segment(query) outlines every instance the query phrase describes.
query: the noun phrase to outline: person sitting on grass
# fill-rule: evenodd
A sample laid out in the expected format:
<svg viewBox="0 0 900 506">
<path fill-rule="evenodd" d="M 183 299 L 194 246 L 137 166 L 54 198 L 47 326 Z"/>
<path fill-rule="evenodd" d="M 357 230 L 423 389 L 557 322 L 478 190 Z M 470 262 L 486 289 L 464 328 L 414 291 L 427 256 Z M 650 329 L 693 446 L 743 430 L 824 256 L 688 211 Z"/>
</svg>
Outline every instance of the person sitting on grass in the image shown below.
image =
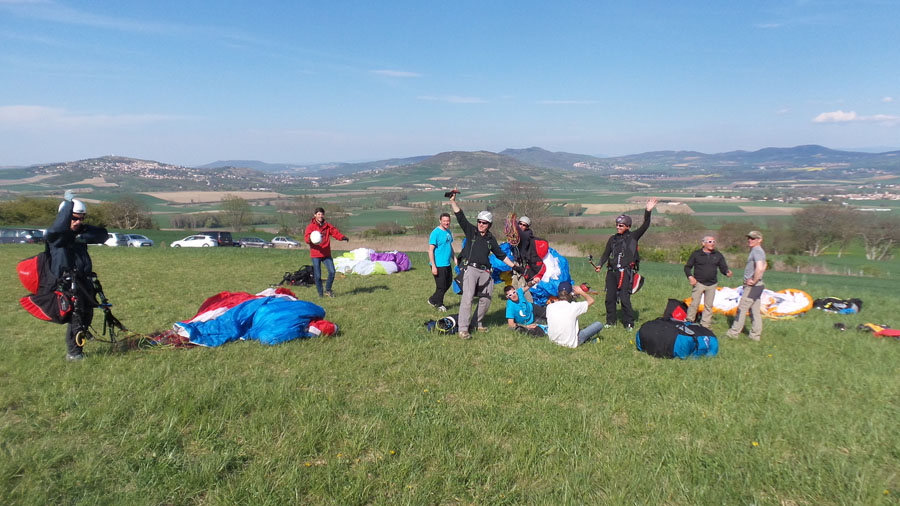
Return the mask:
<svg viewBox="0 0 900 506">
<path fill-rule="evenodd" d="M 559 284 L 558 299 L 549 298 L 546 314 L 548 325 L 548 336 L 551 341 L 565 347 L 575 348 L 591 339 L 603 329 L 603 322 L 596 321 L 583 330 L 579 329 L 578 316 L 587 312 L 588 308 L 594 303 L 594 298 L 579 286 L 573 287 L 568 281 Z M 584 296 L 585 301 L 575 302 L 576 295 Z"/>
<path fill-rule="evenodd" d="M 523 288 L 516 288 L 511 285 L 507 285 L 504 289 L 504 294 L 507 300 L 506 309 L 506 316 L 509 327 L 515 330 L 522 328 L 530 330 L 538 327 L 538 323 L 546 323 L 546 306 L 535 304 L 529 301 L 525 297 L 525 293 L 530 290 L 530 285 Z"/>
</svg>

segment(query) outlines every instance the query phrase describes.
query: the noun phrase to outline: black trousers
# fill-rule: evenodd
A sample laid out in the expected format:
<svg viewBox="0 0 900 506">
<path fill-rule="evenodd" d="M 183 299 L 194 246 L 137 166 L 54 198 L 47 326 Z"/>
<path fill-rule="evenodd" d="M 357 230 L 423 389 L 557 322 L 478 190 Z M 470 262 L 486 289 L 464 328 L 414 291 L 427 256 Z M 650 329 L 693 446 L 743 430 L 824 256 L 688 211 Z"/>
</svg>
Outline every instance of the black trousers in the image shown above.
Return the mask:
<svg viewBox="0 0 900 506">
<path fill-rule="evenodd" d="M 623 315 L 623 325 L 634 325 L 634 315 L 630 299 L 631 295 L 633 273 L 629 268 L 622 271 L 616 270 L 608 270 L 606 278 L 606 294 L 605 299 L 606 313 L 606 323 L 610 325 L 615 325 L 617 321 L 616 306 L 617 300 L 621 303 Z"/>
<path fill-rule="evenodd" d="M 71 321 L 67 324 L 66 341 L 67 353 L 71 355 L 77 355 L 82 354 L 82 347 L 76 343 L 76 336 L 80 331 L 85 330 L 91 325 L 93 316 L 93 307 L 86 307 L 82 308 L 76 307 L 73 312 Z M 86 335 L 81 338 L 86 338 Z"/>
<path fill-rule="evenodd" d="M 450 287 L 452 282 L 452 269 L 449 265 L 445 267 L 437 267 L 438 274 L 434 276 L 436 289 L 432 296 L 429 298 L 429 302 L 437 306 L 443 305 L 444 295 Z"/>
<path fill-rule="evenodd" d="M 96 304 L 96 297 L 93 284 L 88 278 L 78 278 L 77 283 L 77 295 L 70 321 L 67 325 L 66 338 L 67 353 L 71 355 L 78 355 L 82 353 L 82 346 L 77 345 L 76 338 L 77 334 L 82 331 L 86 332 L 92 323 L 94 308 Z M 86 338 L 85 334 L 82 339 Z"/>
</svg>

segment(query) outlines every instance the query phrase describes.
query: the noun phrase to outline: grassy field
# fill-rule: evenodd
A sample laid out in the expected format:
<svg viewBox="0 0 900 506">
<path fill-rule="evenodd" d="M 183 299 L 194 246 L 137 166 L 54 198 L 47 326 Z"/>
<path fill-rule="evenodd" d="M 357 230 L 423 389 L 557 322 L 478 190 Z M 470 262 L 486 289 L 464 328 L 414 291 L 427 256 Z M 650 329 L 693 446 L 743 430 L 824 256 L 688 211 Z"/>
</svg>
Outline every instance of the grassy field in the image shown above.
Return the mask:
<svg viewBox="0 0 900 506">
<path fill-rule="evenodd" d="M 832 328 L 840 320 L 851 330 L 864 321 L 896 324 L 900 297 L 893 282 L 882 279 L 767 273 L 768 288 L 802 288 L 814 296 L 860 297 L 865 303 L 862 314 L 844 317 L 815 311 L 795 320 L 765 321 L 762 343 L 723 339 L 718 358 L 684 361 L 656 359 L 634 351 L 633 336 L 620 328 L 603 331 L 601 342 L 570 350 L 541 339 L 528 339 L 504 329 L 503 302 L 496 297 L 487 320 L 492 329 L 469 342 L 424 332 L 422 323 L 439 315 L 424 303 L 434 286 L 422 254 L 412 254 L 414 271 L 383 277 L 337 276 L 334 298 L 320 302 L 343 332 L 335 338 L 290 342 L 273 348 L 245 341 L 213 349 L 165 349 L 112 353 L 103 343 L 89 342 L 84 363 L 64 362 L 63 327 L 38 321 L 19 308 L 17 298 L 25 293 L 14 274 L 16 262 L 39 251 L 36 246 L 0 246 L 0 286 L 5 295 L 0 319 L 6 351 L 0 366 L 0 498 L 4 504 L 648 504 L 896 504 L 900 495 L 900 359 L 900 342 Z M 308 260 L 308 251 L 168 248 L 131 249 L 98 248 L 91 253 L 117 316 L 130 328 L 143 333 L 169 328 L 175 321 L 191 317 L 205 298 L 223 290 L 258 292 Z M 641 322 L 659 316 L 668 298 L 689 295 L 680 266 L 644 263 L 647 286 L 633 299 Z M 599 287 L 597 275 L 582 261 L 572 259 L 573 278 Z M 581 318 L 582 325 L 604 318 L 601 302 Z M 713 329 L 723 336 L 727 320 L 716 316 Z M 445 300 L 454 312 L 459 298 L 450 293 Z M 313 288 L 299 289 L 301 299 L 314 296 Z"/>
</svg>

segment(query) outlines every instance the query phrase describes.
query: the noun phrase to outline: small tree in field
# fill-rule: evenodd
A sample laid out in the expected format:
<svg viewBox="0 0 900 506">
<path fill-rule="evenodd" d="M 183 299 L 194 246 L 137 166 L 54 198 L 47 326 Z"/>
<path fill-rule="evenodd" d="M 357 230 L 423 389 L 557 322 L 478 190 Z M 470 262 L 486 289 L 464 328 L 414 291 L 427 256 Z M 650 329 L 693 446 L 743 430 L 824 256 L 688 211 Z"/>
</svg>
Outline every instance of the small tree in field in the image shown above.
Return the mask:
<svg viewBox="0 0 900 506">
<path fill-rule="evenodd" d="M 113 202 L 108 202 L 100 204 L 98 210 L 106 227 L 130 230 L 137 229 L 148 229 L 153 227 L 151 217 L 146 205 L 135 197 L 130 195 L 126 195 Z"/>
<path fill-rule="evenodd" d="M 883 260 L 889 258 L 892 250 L 895 245 L 900 239 L 900 219 L 890 216 L 876 215 L 866 221 L 865 226 L 861 227 L 858 232 L 863 242 L 868 260 Z"/>
<path fill-rule="evenodd" d="M 418 235 L 427 235 L 438 225 L 441 206 L 436 202 L 428 202 L 427 204 L 415 210 L 412 217 L 413 223 L 413 230 Z"/>
<path fill-rule="evenodd" d="M 540 232 L 544 231 L 553 219 L 549 211 L 550 205 L 539 185 L 533 182 L 511 181 L 503 185 L 503 190 L 493 209 L 495 224 L 501 223 L 508 213 L 513 212 L 518 216 L 528 215 L 532 222 L 532 228 Z"/>
<path fill-rule="evenodd" d="M 246 221 L 250 218 L 251 212 L 250 205 L 247 200 L 235 195 L 228 194 L 223 197 L 222 202 L 223 209 L 227 219 L 227 221 L 236 232 L 241 232 Z"/>
<path fill-rule="evenodd" d="M 803 250 L 813 257 L 819 256 L 827 249 L 836 243 L 848 243 L 854 229 L 854 225 L 858 218 L 858 212 L 851 208 L 837 204 L 827 203 L 809 205 L 793 215 L 792 226 L 793 235 Z"/>
</svg>

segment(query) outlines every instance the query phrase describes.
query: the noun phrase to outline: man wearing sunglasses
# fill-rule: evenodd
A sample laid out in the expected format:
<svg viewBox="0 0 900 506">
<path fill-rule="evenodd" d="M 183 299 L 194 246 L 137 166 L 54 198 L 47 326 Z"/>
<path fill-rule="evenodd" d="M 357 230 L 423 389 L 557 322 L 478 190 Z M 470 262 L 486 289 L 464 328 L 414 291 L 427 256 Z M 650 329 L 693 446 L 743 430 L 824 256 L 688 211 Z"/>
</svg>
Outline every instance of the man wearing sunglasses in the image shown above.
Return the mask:
<svg viewBox="0 0 900 506">
<path fill-rule="evenodd" d="M 607 263 L 606 290 L 605 304 L 606 308 L 606 327 L 614 327 L 617 320 L 616 309 L 617 301 L 621 303 L 623 314 L 623 323 L 626 330 L 634 330 L 634 315 L 630 299 L 634 277 L 639 262 L 638 247 L 638 241 L 650 227 L 651 213 L 657 202 L 657 198 L 650 198 L 645 207 L 643 224 L 634 232 L 630 231 L 632 224 L 632 217 L 622 214 L 616 218 L 616 233 L 610 237 L 600 261 L 595 269 L 598 273 Z"/>
<path fill-rule="evenodd" d="M 83 332 L 90 326 L 96 301 L 96 294 L 92 280 L 93 268 L 87 245 L 104 243 L 109 236 L 105 228 L 85 224 L 86 214 L 86 207 L 83 201 L 76 199 L 71 191 L 65 191 L 65 201 L 60 204 L 57 217 L 46 233 L 46 250 L 50 257 L 50 267 L 52 274 L 60 280 L 72 280 L 67 288 L 74 286 L 75 302 L 66 332 L 67 360 L 75 361 L 84 359 L 82 346 Z"/>
<path fill-rule="evenodd" d="M 493 215 L 487 210 L 477 213 L 477 225 L 473 225 L 467 220 L 456 199 L 459 192 L 455 190 L 448 193 L 452 209 L 465 236 L 465 241 L 460 254 L 460 268 L 464 270 L 462 291 L 459 312 L 459 329 L 458 336 L 462 339 L 470 339 L 471 318 L 477 321 L 477 330 L 484 332 L 483 318 L 490 307 L 493 288 L 489 255 L 493 254 L 520 275 L 525 269 L 511 261 L 500 247 L 496 239 L 490 231 Z M 472 318 L 472 301 L 475 296 L 479 297 L 475 317 Z"/>
<path fill-rule="evenodd" d="M 716 248 L 716 239 L 711 235 L 705 235 L 701 241 L 701 248 L 693 251 L 684 267 L 684 271 L 692 288 L 692 300 L 687 312 L 687 321 L 691 322 L 695 321 L 700 302 L 702 297 L 704 306 L 701 319 L 701 325 L 707 328 L 711 325 L 719 271 L 727 277 L 732 277 L 732 272 L 728 267 L 725 258 Z"/>
</svg>

